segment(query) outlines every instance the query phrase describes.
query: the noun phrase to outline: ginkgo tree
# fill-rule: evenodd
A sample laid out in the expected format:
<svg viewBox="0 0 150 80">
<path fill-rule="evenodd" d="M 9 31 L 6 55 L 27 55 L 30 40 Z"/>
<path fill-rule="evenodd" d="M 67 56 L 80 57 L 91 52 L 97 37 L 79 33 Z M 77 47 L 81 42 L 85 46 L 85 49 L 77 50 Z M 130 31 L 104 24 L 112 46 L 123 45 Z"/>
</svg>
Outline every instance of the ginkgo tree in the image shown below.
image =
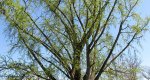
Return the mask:
<svg viewBox="0 0 150 80">
<path fill-rule="evenodd" d="M 17 61 L 9 60 L 4 61 L 0 68 L 3 70 L 11 70 L 12 75 L 15 75 L 19 72 L 23 73 L 23 77 L 27 75 L 31 77 L 31 75 L 35 76 L 41 79 L 52 80 L 59 80 L 60 78 L 72 80 L 98 80 L 105 76 L 104 72 L 105 73 L 115 60 L 123 54 L 128 53 L 128 49 L 130 49 L 137 44 L 147 30 L 148 28 L 149 18 L 142 18 L 136 11 L 136 6 L 139 2 L 139 0 L 2 0 L 0 3 L 0 8 L 1 16 L 5 17 L 6 22 L 7 26 L 7 33 L 11 41 L 11 45 L 12 47 L 11 52 L 13 51 L 19 52 L 18 56 L 23 55 L 22 59 L 17 59 Z M 17 72 L 14 74 L 13 71 Z"/>
</svg>

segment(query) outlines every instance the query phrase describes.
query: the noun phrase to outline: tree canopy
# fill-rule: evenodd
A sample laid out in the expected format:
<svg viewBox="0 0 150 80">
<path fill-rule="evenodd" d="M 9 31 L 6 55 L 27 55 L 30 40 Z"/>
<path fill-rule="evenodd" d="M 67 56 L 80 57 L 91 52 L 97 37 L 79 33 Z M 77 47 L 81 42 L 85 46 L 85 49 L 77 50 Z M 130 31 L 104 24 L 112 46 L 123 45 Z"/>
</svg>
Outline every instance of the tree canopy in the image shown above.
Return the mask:
<svg viewBox="0 0 150 80">
<path fill-rule="evenodd" d="M 122 56 L 127 53 L 134 54 L 134 46 L 139 43 L 140 40 L 148 28 L 149 18 L 142 18 L 136 11 L 136 7 L 140 0 L 0 0 L 0 12 L 1 16 L 5 17 L 7 25 L 7 33 L 10 39 L 11 43 L 11 48 L 10 52 L 18 52 L 18 55 L 24 55 L 21 59 L 5 61 L 1 64 L 1 69 L 5 70 L 9 69 L 11 74 L 9 75 L 19 75 L 22 77 L 29 76 L 27 77 L 32 77 L 32 75 L 41 79 L 52 80 L 59 80 L 60 78 L 72 80 L 92 80 L 107 79 L 107 74 L 112 74 L 118 70 L 116 69 L 124 69 L 119 63 L 117 59 L 122 59 L 121 55 Z M 116 79 L 122 80 L 126 78 L 116 76 Z M 132 70 L 137 71 L 137 69 L 128 70 L 131 72 Z M 113 65 L 117 66 L 119 67 L 114 67 Z M 136 80 L 135 78 L 130 80 Z"/>
</svg>

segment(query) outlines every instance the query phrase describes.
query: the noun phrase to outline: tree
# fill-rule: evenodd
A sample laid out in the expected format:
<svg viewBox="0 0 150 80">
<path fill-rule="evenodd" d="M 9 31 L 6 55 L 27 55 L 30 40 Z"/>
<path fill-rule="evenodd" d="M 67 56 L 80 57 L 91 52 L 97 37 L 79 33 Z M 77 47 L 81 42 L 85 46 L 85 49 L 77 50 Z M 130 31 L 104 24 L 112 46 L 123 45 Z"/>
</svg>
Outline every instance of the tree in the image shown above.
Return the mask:
<svg viewBox="0 0 150 80">
<path fill-rule="evenodd" d="M 150 71 L 149 67 L 145 67 L 147 68 L 144 68 L 142 73 L 143 77 L 147 80 L 150 80 Z"/>
<path fill-rule="evenodd" d="M 111 65 L 104 71 L 103 75 L 106 75 L 104 76 L 103 76 L 102 80 L 141 80 L 141 75 L 139 74 L 143 71 L 142 70 L 140 63 L 140 59 L 138 58 L 137 51 L 135 55 L 132 51 L 131 53 L 126 53 L 117 58 L 113 63 L 112 61 L 112 65 Z"/>
<path fill-rule="evenodd" d="M 103 74 L 121 54 L 126 53 L 128 49 L 132 48 L 136 43 L 139 43 L 139 40 L 147 29 L 147 26 L 149 22 L 149 18 L 144 19 L 139 16 L 134 10 L 136 5 L 138 4 L 139 0 L 78 0 L 3 0 L 1 2 L 1 10 L 5 12 L 5 15 L 2 11 L 1 13 L 5 18 L 8 25 L 7 28 L 8 33 L 11 40 L 12 51 L 17 50 L 25 58 L 17 61 L 9 62 L 6 67 L 13 70 L 20 70 L 24 71 L 28 70 L 26 74 L 31 74 L 36 76 L 42 79 L 52 80 L 56 80 L 60 78 L 68 79 L 73 80 L 98 80 L 104 76 L 106 76 Z M 9 66 L 12 65 L 12 67 Z"/>
</svg>

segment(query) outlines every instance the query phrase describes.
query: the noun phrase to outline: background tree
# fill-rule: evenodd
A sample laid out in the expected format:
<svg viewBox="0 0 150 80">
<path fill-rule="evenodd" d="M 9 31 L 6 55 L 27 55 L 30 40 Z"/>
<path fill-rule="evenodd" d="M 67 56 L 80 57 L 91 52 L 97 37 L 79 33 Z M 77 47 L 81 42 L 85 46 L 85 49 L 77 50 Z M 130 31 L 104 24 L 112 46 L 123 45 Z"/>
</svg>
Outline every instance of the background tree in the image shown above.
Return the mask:
<svg viewBox="0 0 150 80">
<path fill-rule="evenodd" d="M 61 78 L 65 79 L 76 80 L 98 80 L 106 76 L 104 73 L 115 61 L 120 55 L 124 53 L 128 53 L 128 49 L 132 48 L 137 43 L 139 43 L 139 39 L 143 36 L 143 33 L 147 30 L 147 26 L 149 22 L 149 18 L 144 19 L 139 16 L 134 10 L 136 5 L 138 4 L 139 0 L 78 0 L 4 0 L 0 2 L 2 3 L 1 11 L 4 11 L 5 13 L 1 12 L 2 16 L 5 16 L 6 22 L 8 24 L 7 29 L 8 35 L 11 40 L 11 44 L 12 48 L 10 52 L 17 50 L 18 54 L 16 55 L 24 55 L 21 59 L 7 63 L 6 68 L 12 69 L 14 71 L 21 70 L 19 71 L 27 70 L 27 74 L 34 75 L 42 79 L 52 80 L 56 80 Z M 119 64 L 115 64 L 116 67 Z"/>
<path fill-rule="evenodd" d="M 147 80 L 150 80 L 150 71 L 149 67 L 147 67 L 143 69 L 142 73 L 143 77 Z"/>
</svg>

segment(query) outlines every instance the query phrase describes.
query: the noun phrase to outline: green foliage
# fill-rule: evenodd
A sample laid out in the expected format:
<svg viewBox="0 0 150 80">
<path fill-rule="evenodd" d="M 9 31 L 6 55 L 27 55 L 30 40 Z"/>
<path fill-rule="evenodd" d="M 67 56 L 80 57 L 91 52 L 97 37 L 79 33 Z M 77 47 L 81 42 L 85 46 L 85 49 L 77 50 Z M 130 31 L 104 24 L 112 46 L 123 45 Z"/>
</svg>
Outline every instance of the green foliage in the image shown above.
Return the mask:
<svg viewBox="0 0 150 80">
<path fill-rule="evenodd" d="M 41 79 L 49 79 L 56 80 L 60 78 L 56 76 L 61 76 L 65 79 L 76 80 L 96 80 L 100 79 L 109 80 L 114 78 L 122 80 L 127 78 L 126 77 L 125 73 L 117 72 L 115 70 L 127 71 L 127 73 L 138 73 L 139 67 L 134 68 L 130 68 L 126 62 L 122 60 L 117 60 L 118 58 L 123 59 L 128 57 L 129 50 L 134 46 L 134 42 L 138 41 L 144 33 L 148 29 L 147 26 L 149 22 L 149 19 L 144 19 L 138 14 L 134 11 L 135 6 L 138 4 L 138 0 L 91 0 L 29 0 L 5 0 L 2 8 L 7 12 L 4 14 L 1 13 L 5 18 L 9 25 L 7 28 L 8 30 L 8 34 L 12 36 L 11 44 L 13 49 L 21 50 L 20 55 L 26 55 L 21 58 L 25 60 L 25 62 L 14 61 L 6 65 L 7 67 L 21 75 L 23 74 L 28 75 L 33 75 L 38 77 Z M 135 77 L 138 75 L 134 75 Z"/>
<path fill-rule="evenodd" d="M 141 32 L 141 28 L 137 25 L 133 25 L 132 28 L 132 30 L 138 34 Z"/>
</svg>

